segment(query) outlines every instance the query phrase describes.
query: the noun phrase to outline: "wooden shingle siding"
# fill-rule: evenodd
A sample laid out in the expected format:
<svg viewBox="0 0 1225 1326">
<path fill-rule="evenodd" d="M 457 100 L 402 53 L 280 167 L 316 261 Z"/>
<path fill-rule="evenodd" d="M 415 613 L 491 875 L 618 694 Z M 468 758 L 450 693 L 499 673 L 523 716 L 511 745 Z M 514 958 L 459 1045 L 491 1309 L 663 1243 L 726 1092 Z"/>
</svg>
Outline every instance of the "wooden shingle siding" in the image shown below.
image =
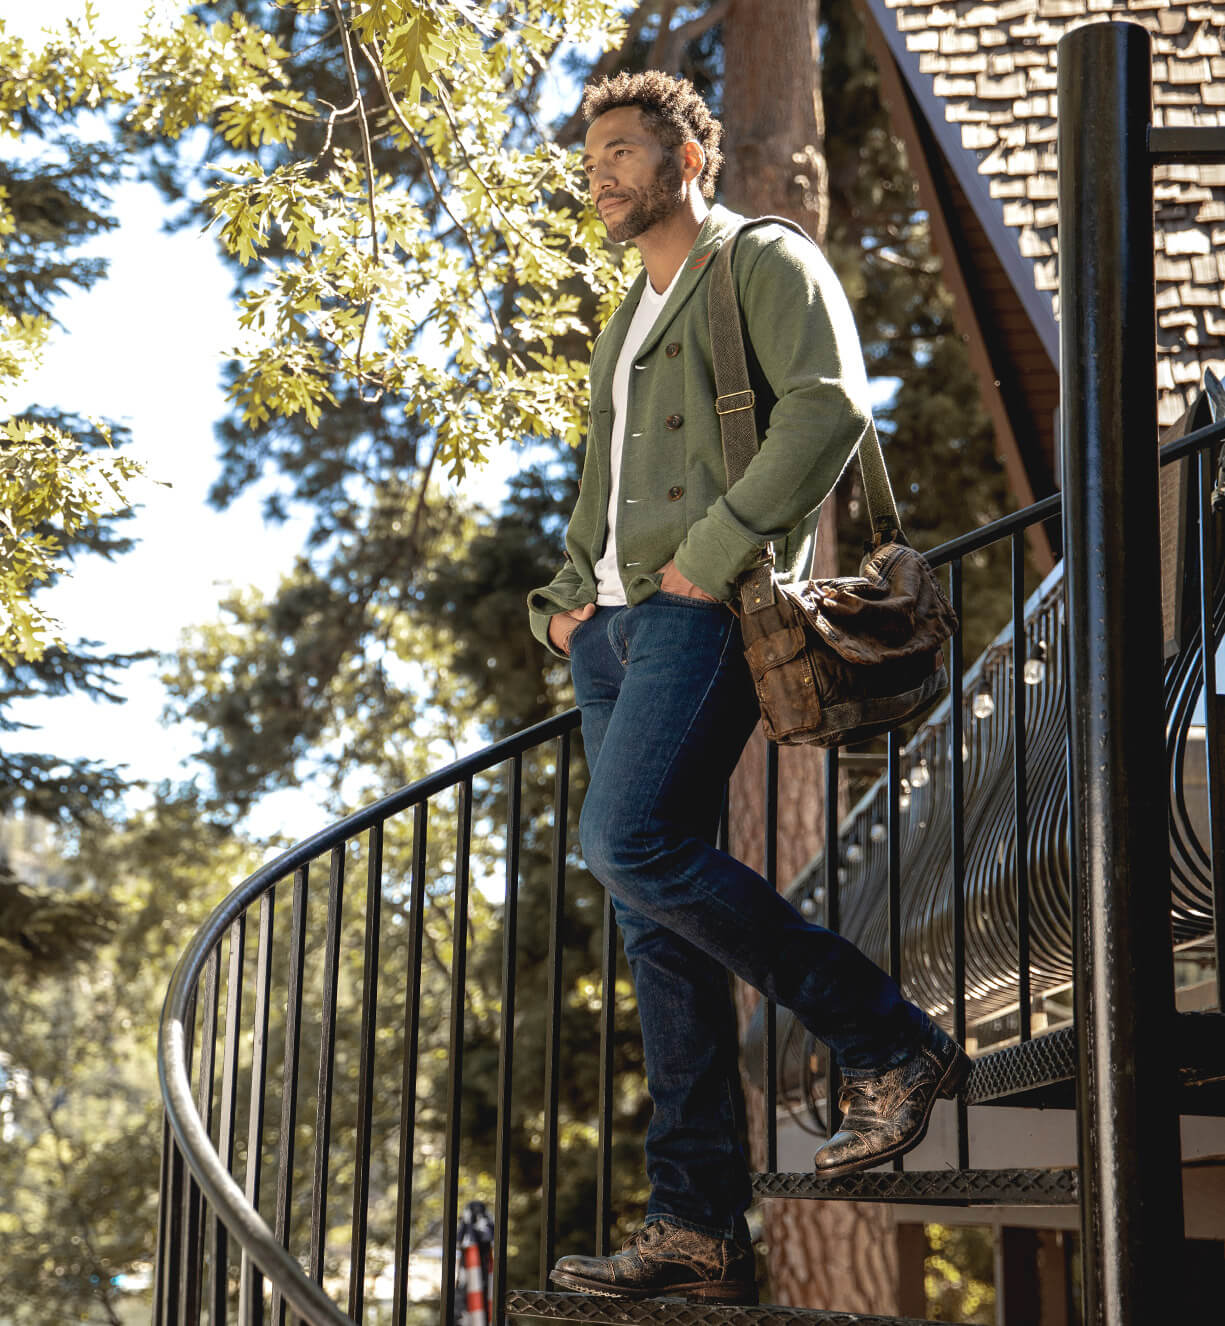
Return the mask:
<svg viewBox="0 0 1225 1326">
<path fill-rule="evenodd" d="M 1000 257 L 983 268 L 979 288 L 988 290 L 1003 273 L 1016 284 L 1027 278 L 1032 289 L 1016 291 L 1030 321 L 1039 340 L 1050 349 L 1057 312 L 1056 133 L 1056 45 L 1067 30 L 1091 21 L 1128 20 L 1142 24 L 1153 35 L 1154 125 L 1167 127 L 1225 124 L 1225 4 L 1179 3 L 1175 0 L 1132 0 L 1125 6 L 1102 0 L 1004 0 L 996 5 L 975 0 L 864 0 L 870 16 L 879 26 L 917 105 L 932 120 L 937 109 L 945 122 L 930 128 L 945 154 L 959 147 L 986 189 L 963 188 L 962 202 L 974 205 L 982 232 Z M 1162 166 L 1155 172 L 1157 301 L 1159 313 L 1159 422 L 1163 427 L 1177 421 L 1193 398 L 1207 368 L 1225 375 L 1225 165 Z"/>
</svg>

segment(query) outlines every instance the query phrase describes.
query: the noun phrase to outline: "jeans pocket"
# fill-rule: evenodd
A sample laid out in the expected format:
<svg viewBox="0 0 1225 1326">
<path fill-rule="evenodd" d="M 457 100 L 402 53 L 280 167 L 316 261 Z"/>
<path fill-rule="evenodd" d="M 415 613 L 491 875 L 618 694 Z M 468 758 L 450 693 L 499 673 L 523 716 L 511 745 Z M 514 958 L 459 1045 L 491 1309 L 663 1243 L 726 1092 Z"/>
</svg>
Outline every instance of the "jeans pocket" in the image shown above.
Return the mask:
<svg viewBox="0 0 1225 1326">
<path fill-rule="evenodd" d="M 586 625 L 595 619 L 595 613 L 592 616 L 578 621 L 567 637 L 565 644 L 565 651 L 568 657 L 572 657 L 576 638 Z"/>
<path fill-rule="evenodd" d="M 727 605 L 717 600 L 679 595 L 660 589 L 644 602 L 658 601 L 662 604 L 698 608 L 719 608 Z"/>
</svg>

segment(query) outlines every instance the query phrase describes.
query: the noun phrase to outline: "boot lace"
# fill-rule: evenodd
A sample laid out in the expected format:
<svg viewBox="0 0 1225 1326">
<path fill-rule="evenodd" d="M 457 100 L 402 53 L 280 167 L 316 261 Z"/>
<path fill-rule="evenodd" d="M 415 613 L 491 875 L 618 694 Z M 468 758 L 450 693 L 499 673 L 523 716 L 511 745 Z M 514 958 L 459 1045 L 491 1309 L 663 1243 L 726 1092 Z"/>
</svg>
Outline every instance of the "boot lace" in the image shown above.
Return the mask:
<svg viewBox="0 0 1225 1326">
<path fill-rule="evenodd" d="M 870 1108 L 884 1093 L 884 1085 L 879 1078 L 872 1078 L 844 1080 L 840 1088 L 838 1101 L 840 1111 L 846 1116 L 858 1102 Z"/>
<path fill-rule="evenodd" d="M 622 1245 L 622 1251 L 626 1251 L 632 1248 L 644 1247 L 658 1240 L 664 1232 L 658 1222 L 651 1222 L 640 1227 L 629 1234 Z"/>
</svg>

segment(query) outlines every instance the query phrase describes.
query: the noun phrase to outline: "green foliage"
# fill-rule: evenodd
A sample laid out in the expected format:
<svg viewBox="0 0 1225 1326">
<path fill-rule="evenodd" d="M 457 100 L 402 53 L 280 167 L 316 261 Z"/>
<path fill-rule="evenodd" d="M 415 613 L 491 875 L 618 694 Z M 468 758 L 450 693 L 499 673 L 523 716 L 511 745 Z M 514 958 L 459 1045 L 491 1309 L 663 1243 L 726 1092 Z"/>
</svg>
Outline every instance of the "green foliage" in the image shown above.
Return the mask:
<svg viewBox="0 0 1225 1326">
<path fill-rule="evenodd" d="M 31 600 L 36 589 L 61 573 L 72 543 L 86 530 L 127 507 L 126 485 L 141 469 L 131 458 L 96 453 L 84 442 L 45 420 L 0 417 L 0 664 L 40 660 L 50 648 L 64 646 L 57 623 Z M 50 303 L 67 283 L 87 288 L 102 273 L 99 263 L 68 260 L 66 249 L 111 224 L 98 212 L 100 183 L 112 176 L 113 159 L 108 151 L 63 144 L 60 163 L 0 164 L 0 411 L 39 363 L 51 328 Z M 0 22 L 0 136 L 37 135 L 46 122 L 54 125 L 80 108 L 96 108 L 117 95 L 118 47 L 113 41 L 95 38 L 79 24 L 70 25 L 62 36 L 33 49 L 6 34 Z"/>
<path fill-rule="evenodd" d="M 932 1320 L 963 1323 L 982 1323 L 989 1326 L 996 1321 L 994 1274 L 994 1247 L 992 1231 L 986 1227 L 929 1225 L 924 1226 L 929 1248 L 924 1267 L 927 1314 Z"/>
<path fill-rule="evenodd" d="M 116 1278 L 150 1273 L 154 1246 L 161 1125 L 153 1050 L 159 1009 L 184 933 L 200 923 L 209 908 L 257 862 L 250 848 L 226 828 L 209 825 L 193 797 L 165 792 L 121 831 L 86 830 L 63 843 L 67 884 L 52 922 L 80 926 L 71 909 L 90 905 L 106 914 L 107 925 L 84 934 L 73 956 L 48 968 L 33 953 L 13 963 L 8 913 L 0 943 L 0 1236 L 0 1301 L 14 1326 L 83 1320 L 118 1322 L 124 1296 Z"/>
<path fill-rule="evenodd" d="M 0 21 L 0 133 L 14 137 L 46 112 L 59 119 L 82 109 L 101 109 L 122 99 L 125 94 L 125 53 L 116 37 L 97 32 L 100 11 L 92 4 L 86 4 L 82 18 L 66 21 L 58 31 L 45 33 L 42 40 L 33 45 L 8 34 Z"/>
<path fill-rule="evenodd" d="M 114 910 L 104 901 L 93 897 L 35 890 L 22 884 L 4 862 L 0 862 L 0 969 L 13 973 L 35 973 L 39 975 L 60 972 L 92 953 L 109 934 L 114 926 Z"/>
<path fill-rule="evenodd" d="M 347 83 L 344 105 L 294 81 L 295 42 L 284 45 L 254 17 L 232 8 L 228 20 L 207 25 L 193 15 L 160 39 L 138 72 L 129 124 L 140 133 L 174 138 L 196 123 L 209 123 L 226 147 L 216 165 L 224 177 L 207 197 L 223 243 L 239 262 L 259 269 L 242 298 L 244 341 L 230 392 L 248 426 L 300 415 L 313 428 L 336 399 L 335 378 L 357 384 L 370 405 L 386 396 L 434 438 L 434 457 L 457 479 L 498 445 L 530 435 L 579 440 L 585 386 L 583 363 L 556 346 L 590 334 L 575 295 L 552 296 L 559 283 L 574 278 L 604 301 L 614 299 L 623 281 L 603 246 L 593 212 L 575 219 L 573 201 L 582 191 L 575 156 L 544 140 L 521 146 L 512 132 L 511 102 L 563 39 L 582 43 L 615 34 L 621 20 L 610 0 L 508 0 L 482 7 L 427 2 L 341 5 L 298 2 L 291 36 L 309 35 L 343 58 Z"/>
<path fill-rule="evenodd" d="M 58 429 L 28 420 L 10 419 L 0 424 L 0 659 L 7 663 L 40 658 L 51 644 L 62 644 L 57 624 L 31 600 L 33 588 L 53 577 L 66 539 L 76 536 L 84 526 L 125 508 L 124 484 L 141 472 L 141 467 L 129 458 L 117 455 L 99 458 L 89 453 L 80 442 Z"/>
</svg>

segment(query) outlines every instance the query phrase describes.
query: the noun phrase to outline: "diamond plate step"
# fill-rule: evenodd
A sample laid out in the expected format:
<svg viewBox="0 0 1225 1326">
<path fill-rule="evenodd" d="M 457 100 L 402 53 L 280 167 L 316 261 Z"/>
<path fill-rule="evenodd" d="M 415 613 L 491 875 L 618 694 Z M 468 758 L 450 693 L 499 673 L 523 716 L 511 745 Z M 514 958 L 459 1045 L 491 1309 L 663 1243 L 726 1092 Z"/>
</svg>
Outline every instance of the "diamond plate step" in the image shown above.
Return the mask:
<svg viewBox="0 0 1225 1326">
<path fill-rule="evenodd" d="M 580 1294 L 513 1291 L 507 1295 L 506 1315 L 620 1326 L 722 1326 L 815 1326 L 933 1326 L 937 1324 L 919 1319 L 769 1305 L 732 1307 L 690 1303 L 678 1298 L 635 1300 Z"/>
<path fill-rule="evenodd" d="M 975 1057 L 965 1092 L 966 1104 L 980 1104 L 1070 1081 L 1074 1078 L 1076 1069 L 1074 1029 L 1069 1026 L 1022 1043 Z"/>
<path fill-rule="evenodd" d="M 1070 1107 L 1074 1104 L 1072 1086 L 1076 1072 L 1075 1034 L 1073 1026 L 1066 1026 L 1028 1041 L 976 1056 L 964 1095 L 967 1104 L 1012 1103 L 1062 1104 Z M 1216 1011 L 1178 1013 L 1173 1025 L 1180 1085 L 1188 1090 L 1209 1087 L 1225 1080 L 1225 1017 Z M 1028 1097 L 1020 1102 L 1010 1100 L 1018 1096 Z"/>
<path fill-rule="evenodd" d="M 889 1170 L 868 1171 L 839 1178 L 819 1178 L 811 1173 L 754 1173 L 753 1185 L 756 1196 L 824 1200 L 845 1200 L 959 1206 L 1072 1206 L 1078 1204 L 1078 1174 L 1075 1168 L 1044 1169 L 949 1170 L 900 1172 Z"/>
</svg>

